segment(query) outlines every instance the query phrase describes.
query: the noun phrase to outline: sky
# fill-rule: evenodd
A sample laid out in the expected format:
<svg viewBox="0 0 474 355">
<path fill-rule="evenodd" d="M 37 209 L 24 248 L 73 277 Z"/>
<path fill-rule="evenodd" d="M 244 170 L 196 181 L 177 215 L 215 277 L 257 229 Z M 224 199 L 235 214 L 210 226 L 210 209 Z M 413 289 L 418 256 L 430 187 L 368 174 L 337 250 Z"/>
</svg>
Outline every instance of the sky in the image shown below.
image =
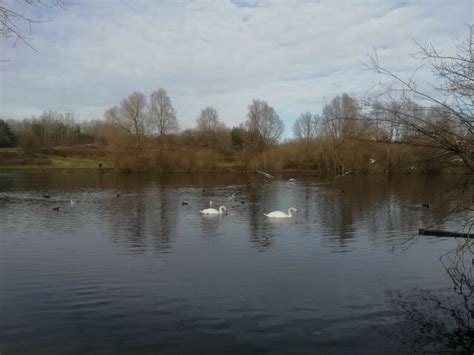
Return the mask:
<svg viewBox="0 0 474 355">
<path fill-rule="evenodd" d="M 375 74 L 361 67 L 376 49 L 381 64 L 402 76 L 409 76 L 419 64 L 412 56 L 417 50 L 414 39 L 422 43 L 431 42 L 446 53 L 452 53 L 455 41 L 467 36 L 467 27 L 474 19 L 473 0 L 430 0 L 422 1 L 400 0 L 181 0 L 66 0 L 63 8 L 26 8 L 24 13 L 50 21 L 33 24 L 29 42 L 35 50 L 18 41 L 13 47 L 11 40 L 0 39 L 0 117 L 18 119 L 40 114 L 45 110 L 74 112 L 79 120 L 102 119 L 104 111 L 136 90 L 148 95 L 158 88 L 166 88 L 176 111 L 181 128 L 192 128 L 202 108 L 212 106 L 218 110 L 221 120 L 230 127 L 245 121 L 248 106 L 254 98 L 266 100 L 282 118 L 288 133 L 299 114 L 306 111 L 319 113 L 325 103 L 344 92 L 356 97 L 366 95 L 380 79 Z M 433 78 L 427 68 L 418 72 L 418 80 L 423 86 Z M 17 0 L 5 0 L 5 2 L 19 4 Z"/>
</svg>

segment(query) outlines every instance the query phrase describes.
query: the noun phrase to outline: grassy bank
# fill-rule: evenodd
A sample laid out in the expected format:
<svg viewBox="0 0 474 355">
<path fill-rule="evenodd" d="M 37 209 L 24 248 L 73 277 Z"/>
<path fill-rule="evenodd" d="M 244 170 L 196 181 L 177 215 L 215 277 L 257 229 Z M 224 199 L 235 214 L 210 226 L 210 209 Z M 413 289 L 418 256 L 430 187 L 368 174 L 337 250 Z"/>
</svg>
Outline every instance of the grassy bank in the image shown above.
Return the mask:
<svg viewBox="0 0 474 355">
<path fill-rule="evenodd" d="M 113 161 L 106 159 L 92 159 L 44 154 L 36 154 L 33 156 L 26 156 L 20 148 L 0 148 L 0 169 L 96 169 L 100 167 L 99 163 L 103 169 L 111 169 L 115 167 Z"/>
</svg>

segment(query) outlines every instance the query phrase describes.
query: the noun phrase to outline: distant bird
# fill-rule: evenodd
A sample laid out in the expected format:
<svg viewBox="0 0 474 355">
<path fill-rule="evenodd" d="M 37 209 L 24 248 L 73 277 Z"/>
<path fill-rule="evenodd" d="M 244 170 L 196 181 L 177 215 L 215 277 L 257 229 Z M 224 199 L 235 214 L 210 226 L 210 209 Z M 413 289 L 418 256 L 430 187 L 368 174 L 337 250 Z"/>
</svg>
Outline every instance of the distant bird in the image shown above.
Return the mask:
<svg viewBox="0 0 474 355">
<path fill-rule="evenodd" d="M 213 206 L 213 202 L 211 199 L 209 202 L 209 206 L 212 207 Z"/>
<path fill-rule="evenodd" d="M 43 195 L 43 198 L 45 198 L 49 199 L 50 197 L 50 195 Z"/>
<path fill-rule="evenodd" d="M 233 192 L 229 197 L 229 199 L 234 200 L 236 196 L 235 192 L 234 194 Z"/>
<path fill-rule="evenodd" d="M 377 161 L 375 159 L 371 158 L 370 157 L 369 163 L 371 164 L 373 164 Z"/>
<path fill-rule="evenodd" d="M 225 206 L 220 206 L 218 210 L 213 208 L 209 208 L 201 210 L 199 211 L 203 214 L 215 215 L 218 214 L 225 214 L 226 212 L 227 211 Z"/>
<path fill-rule="evenodd" d="M 267 214 L 264 213 L 265 216 L 271 218 L 289 218 L 293 217 L 292 212 L 296 212 L 298 211 L 296 208 L 292 207 L 291 206 L 288 210 L 288 214 L 284 213 L 285 212 L 277 211 L 271 212 Z"/>
<path fill-rule="evenodd" d="M 117 192 L 116 197 L 120 197 L 120 194 L 118 193 Z"/>
<path fill-rule="evenodd" d="M 241 204 L 245 204 L 245 201 L 241 200 Z"/>
<path fill-rule="evenodd" d="M 342 176 L 346 176 L 350 174 L 352 172 L 350 170 L 346 170 L 342 175 Z"/>
<path fill-rule="evenodd" d="M 428 204 L 422 204 L 422 207 L 424 208 L 428 208 L 431 206 Z"/>
<path fill-rule="evenodd" d="M 71 206 L 75 204 L 75 201 L 71 199 L 70 202 Z"/>
<path fill-rule="evenodd" d="M 291 178 L 290 177 L 289 182 L 297 183 L 299 181 L 293 178 Z"/>
<path fill-rule="evenodd" d="M 259 170 L 255 171 L 259 174 L 263 175 L 265 178 L 270 179 L 274 179 L 274 176 L 271 175 L 265 172 L 261 171 L 257 171 Z"/>
<path fill-rule="evenodd" d="M 288 181 L 286 184 L 287 187 L 296 186 L 297 184 L 293 181 Z"/>
<path fill-rule="evenodd" d="M 188 202 L 184 202 L 183 200 L 182 205 L 183 206 L 188 205 Z"/>
<path fill-rule="evenodd" d="M 461 162 L 464 160 L 461 158 L 455 158 L 450 161 L 452 162 Z"/>
<path fill-rule="evenodd" d="M 202 189 L 202 192 L 206 192 L 206 189 Z"/>
<path fill-rule="evenodd" d="M 412 167 L 411 165 L 410 170 L 415 171 L 413 170 L 417 170 L 417 168 L 413 166 Z"/>
<path fill-rule="evenodd" d="M 59 211 L 59 206 L 55 207 L 54 206 L 53 210 L 58 211 Z"/>
</svg>

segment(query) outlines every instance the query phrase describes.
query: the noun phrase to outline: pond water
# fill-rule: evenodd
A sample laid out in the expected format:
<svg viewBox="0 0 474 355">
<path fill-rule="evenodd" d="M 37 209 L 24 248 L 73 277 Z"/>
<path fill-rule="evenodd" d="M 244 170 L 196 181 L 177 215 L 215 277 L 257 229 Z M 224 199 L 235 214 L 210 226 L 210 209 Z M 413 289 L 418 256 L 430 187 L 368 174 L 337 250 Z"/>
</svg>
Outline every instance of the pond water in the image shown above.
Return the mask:
<svg viewBox="0 0 474 355">
<path fill-rule="evenodd" d="M 460 345 L 472 331 L 472 298 L 458 291 L 439 257 L 460 244 L 460 240 L 452 238 L 416 237 L 417 229 L 435 224 L 441 228 L 462 230 L 462 216 L 445 219 L 456 201 L 448 191 L 455 178 L 405 176 L 388 179 L 384 176 L 354 177 L 332 180 L 301 177 L 296 185 L 287 185 L 288 177 L 267 181 L 262 176 L 200 175 L 122 175 L 110 173 L 59 171 L 38 173 L 0 172 L 0 354 L 5 354 L 244 354 L 389 354 L 450 351 L 468 351 Z M 298 207 L 296 217 L 284 220 L 269 220 L 262 213 Z M 215 206 L 226 205 L 228 212 L 225 216 L 202 216 L 198 210 L 208 207 L 211 199 Z M 459 317 L 470 332 L 459 336 Z"/>
</svg>

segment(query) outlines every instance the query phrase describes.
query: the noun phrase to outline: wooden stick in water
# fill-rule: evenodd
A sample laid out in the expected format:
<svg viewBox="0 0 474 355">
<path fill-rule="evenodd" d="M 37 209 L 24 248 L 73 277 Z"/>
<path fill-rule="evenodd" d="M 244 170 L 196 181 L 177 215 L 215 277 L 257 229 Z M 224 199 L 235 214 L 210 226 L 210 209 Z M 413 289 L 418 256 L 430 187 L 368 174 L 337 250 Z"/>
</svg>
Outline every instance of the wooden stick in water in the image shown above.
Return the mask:
<svg viewBox="0 0 474 355">
<path fill-rule="evenodd" d="M 418 234 L 421 235 L 425 235 L 441 237 L 468 238 L 474 238 L 474 234 L 456 232 L 450 231 L 441 230 L 429 229 L 419 229 Z"/>
</svg>

